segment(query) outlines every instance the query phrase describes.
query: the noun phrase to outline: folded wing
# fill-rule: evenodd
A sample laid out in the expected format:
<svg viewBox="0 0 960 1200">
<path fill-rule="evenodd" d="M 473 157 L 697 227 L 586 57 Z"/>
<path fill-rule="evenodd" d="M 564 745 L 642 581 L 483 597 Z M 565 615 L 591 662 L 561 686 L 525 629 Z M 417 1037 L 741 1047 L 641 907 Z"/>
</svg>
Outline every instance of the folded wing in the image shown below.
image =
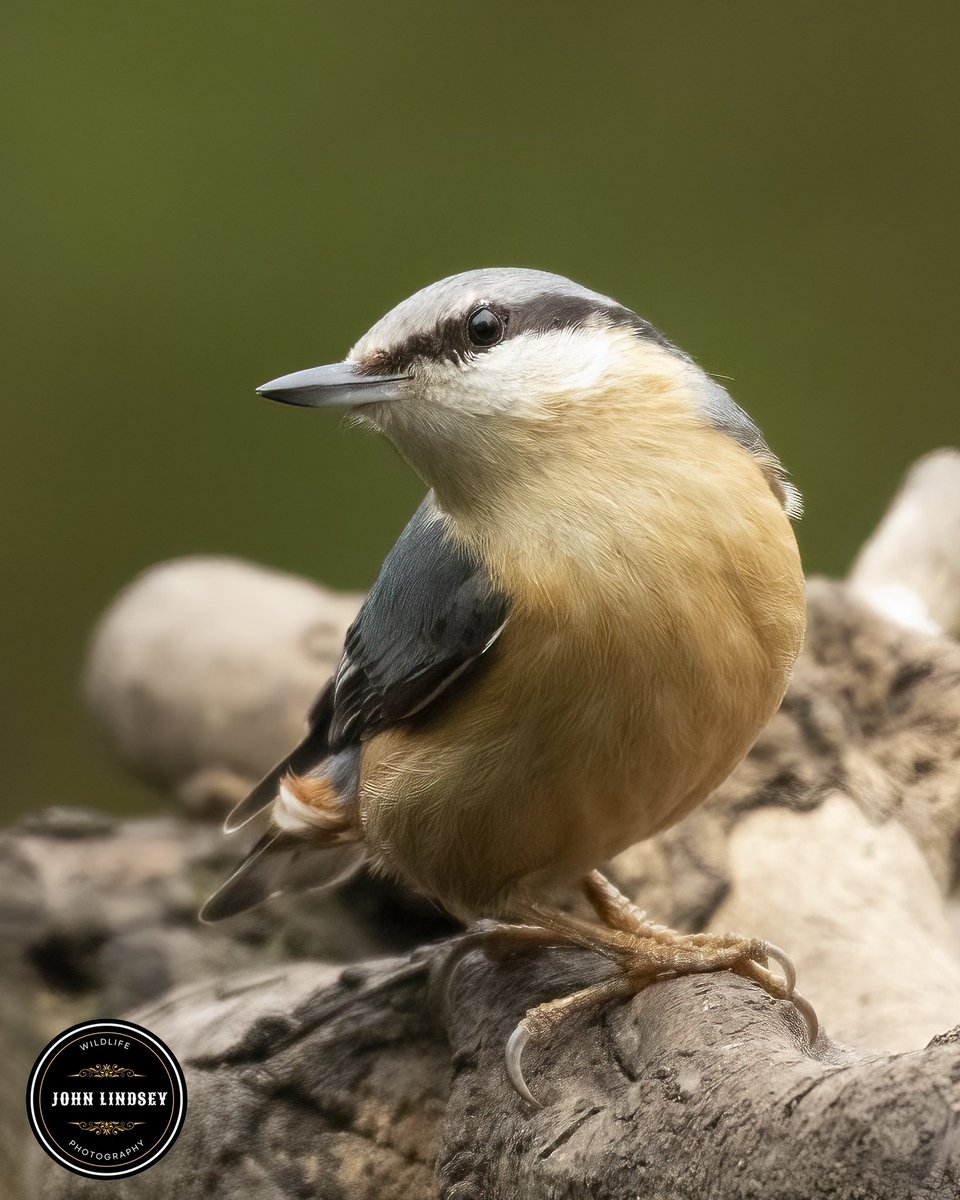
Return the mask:
<svg viewBox="0 0 960 1200">
<path fill-rule="evenodd" d="M 380 574 L 346 636 L 344 650 L 337 672 L 320 693 L 309 714 L 307 735 L 293 751 L 277 764 L 227 818 L 225 830 L 235 831 L 273 804 L 284 776 L 325 775 L 334 763 L 349 761 L 355 764 L 351 779 L 338 779 L 338 795 L 344 805 L 356 804 L 360 754 L 342 754 L 391 724 L 414 721 L 433 708 L 456 679 L 465 681 L 495 642 L 508 617 L 508 599 L 494 587 L 482 562 L 453 539 L 431 493 L 427 496 L 385 560 Z M 316 834 L 308 840 L 289 831 L 273 829 L 264 835 L 234 874 L 206 904 L 200 917 L 213 921 L 249 907 L 275 893 L 340 883 L 348 866 L 354 871 L 364 857 L 360 846 L 324 845 Z"/>
</svg>

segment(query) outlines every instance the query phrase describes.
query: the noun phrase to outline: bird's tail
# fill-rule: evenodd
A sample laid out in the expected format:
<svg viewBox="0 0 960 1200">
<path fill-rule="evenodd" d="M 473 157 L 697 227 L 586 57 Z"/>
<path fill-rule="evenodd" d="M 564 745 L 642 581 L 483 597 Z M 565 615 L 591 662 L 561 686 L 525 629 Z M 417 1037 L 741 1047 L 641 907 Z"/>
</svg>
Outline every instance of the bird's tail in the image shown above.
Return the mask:
<svg viewBox="0 0 960 1200">
<path fill-rule="evenodd" d="M 329 754 L 325 733 L 312 729 L 295 749 L 278 763 L 229 814 L 224 823 L 224 832 L 233 833 L 251 820 L 274 802 L 282 779 L 287 775 L 302 775 L 317 767 Z"/>
<path fill-rule="evenodd" d="M 199 915 L 202 922 L 213 923 L 256 906 L 276 895 L 311 889 L 329 889 L 343 883 L 360 869 L 365 857 L 363 845 L 357 842 L 346 842 L 323 846 L 300 835 L 272 828 L 260 838 L 237 869 L 205 903 Z"/>
<path fill-rule="evenodd" d="M 275 794 L 263 804 L 274 802 L 269 827 L 235 871 L 201 909 L 200 918 L 202 922 L 214 922 L 256 906 L 274 896 L 306 890 L 326 890 L 340 884 L 359 870 L 366 856 L 358 817 L 359 747 L 352 747 L 326 758 L 302 775 L 276 770 Z M 267 779 L 257 790 L 265 789 Z"/>
</svg>

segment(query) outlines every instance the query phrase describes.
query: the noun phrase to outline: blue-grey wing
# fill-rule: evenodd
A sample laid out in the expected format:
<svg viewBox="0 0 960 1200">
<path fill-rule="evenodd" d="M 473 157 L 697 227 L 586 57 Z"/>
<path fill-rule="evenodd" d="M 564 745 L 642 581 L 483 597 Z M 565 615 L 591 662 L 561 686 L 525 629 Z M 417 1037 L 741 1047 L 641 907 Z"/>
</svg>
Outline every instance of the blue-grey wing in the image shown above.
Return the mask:
<svg viewBox="0 0 960 1200">
<path fill-rule="evenodd" d="M 495 587 L 483 563 L 451 537 L 431 492 L 424 500 L 386 558 L 378 578 L 347 633 L 342 658 L 333 679 L 322 690 L 310 712 L 306 737 L 231 813 L 224 828 L 236 829 L 273 801 L 280 780 L 288 771 L 298 775 L 309 771 L 328 757 L 358 743 L 387 726 L 415 719 L 428 711 L 451 683 L 471 672 L 495 641 L 508 617 L 509 599 Z"/>
<path fill-rule="evenodd" d="M 492 644 L 506 621 L 509 602 L 493 585 L 482 563 L 451 538 L 431 495 L 427 496 L 387 557 L 379 577 L 346 636 L 344 654 L 334 680 L 329 730 L 331 748 L 338 749 L 381 728 L 422 713 L 449 684 L 468 670 Z"/>
</svg>

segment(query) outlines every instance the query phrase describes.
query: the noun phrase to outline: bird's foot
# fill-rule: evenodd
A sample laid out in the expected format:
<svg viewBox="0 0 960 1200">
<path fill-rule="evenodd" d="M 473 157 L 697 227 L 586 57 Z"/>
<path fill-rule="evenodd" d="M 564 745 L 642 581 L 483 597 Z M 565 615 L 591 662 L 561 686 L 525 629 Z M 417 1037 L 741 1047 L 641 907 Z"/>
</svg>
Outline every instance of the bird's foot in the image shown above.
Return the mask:
<svg viewBox="0 0 960 1200">
<path fill-rule="evenodd" d="M 614 975 L 568 996 L 538 1006 L 528 1011 L 509 1039 L 506 1048 L 506 1072 L 514 1088 L 529 1103 L 540 1106 L 524 1079 L 522 1057 L 530 1042 L 543 1043 L 563 1019 L 609 1001 L 631 998 L 658 979 L 674 976 L 729 970 L 758 984 L 774 998 L 790 1000 L 803 1016 L 812 1045 L 819 1030 L 813 1006 L 795 991 L 795 972 L 789 957 L 777 947 L 762 940 L 722 934 L 682 934 L 651 922 L 596 871 L 585 882 L 585 892 L 604 923 L 600 927 L 588 921 L 536 905 L 527 905 L 525 913 L 538 921 L 540 934 L 553 933 L 553 942 L 541 940 L 541 944 L 573 944 L 597 951 L 619 967 Z M 767 969 L 770 959 L 779 964 L 782 976 Z"/>
<path fill-rule="evenodd" d="M 784 950 L 772 943 L 761 939 L 746 939 L 733 935 L 700 934 L 681 935 L 665 926 L 654 924 L 599 871 L 592 871 L 583 881 L 584 893 L 602 921 L 612 929 L 624 933 L 650 937 L 666 945 L 685 943 L 690 947 L 721 949 L 740 946 L 747 951 L 747 957 L 727 969 L 754 981 L 776 999 L 789 999 L 800 1013 L 807 1027 L 810 1044 L 815 1043 L 819 1030 L 819 1022 L 813 1006 L 795 990 L 796 972 L 792 961 Z M 725 969 L 721 966 L 709 966 L 675 971 L 678 974 Z M 767 970 L 769 960 L 776 961 L 782 972 L 782 979 Z"/>
</svg>

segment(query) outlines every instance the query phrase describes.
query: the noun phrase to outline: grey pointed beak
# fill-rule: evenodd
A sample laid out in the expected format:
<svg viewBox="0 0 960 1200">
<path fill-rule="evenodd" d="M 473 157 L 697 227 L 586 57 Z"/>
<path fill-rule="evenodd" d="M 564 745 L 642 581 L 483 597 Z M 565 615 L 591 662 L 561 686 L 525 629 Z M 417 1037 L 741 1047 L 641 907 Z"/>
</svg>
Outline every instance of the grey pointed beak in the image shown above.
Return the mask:
<svg viewBox="0 0 960 1200">
<path fill-rule="evenodd" d="M 363 375 L 353 362 L 341 362 L 300 371 L 277 378 L 257 388 L 257 393 L 266 398 L 302 407 L 316 407 L 355 406 L 401 399 L 406 393 L 411 377 L 403 375 Z"/>
</svg>

